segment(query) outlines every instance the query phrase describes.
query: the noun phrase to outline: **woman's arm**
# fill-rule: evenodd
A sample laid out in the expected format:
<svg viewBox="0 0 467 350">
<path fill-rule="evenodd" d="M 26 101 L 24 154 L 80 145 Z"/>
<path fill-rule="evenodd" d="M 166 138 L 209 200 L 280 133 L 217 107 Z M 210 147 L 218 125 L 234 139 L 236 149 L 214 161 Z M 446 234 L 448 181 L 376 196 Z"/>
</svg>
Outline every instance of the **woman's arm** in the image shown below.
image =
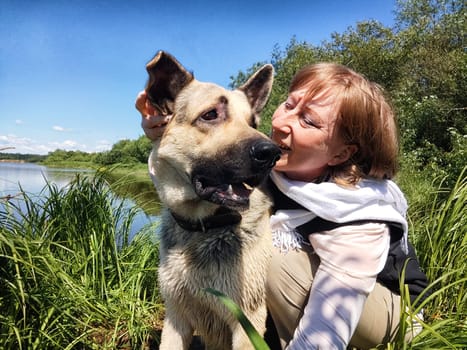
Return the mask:
<svg viewBox="0 0 467 350">
<path fill-rule="evenodd" d="M 387 258 L 390 239 L 388 225 L 376 223 L 370 223 L 361 225 L 343 226 L 333 230 L 313 234 L 308 237 L 315 251 L 320 258 L 320 265 L 314 277 L 308 302 L 304 309 L 304 313 L 295 332 L 294 336 L 287 349 L 341 349 L 345 350 L 357 326 L 366 299 L 376 283 L 376 276 L 383 268 Z"/>
</svg>

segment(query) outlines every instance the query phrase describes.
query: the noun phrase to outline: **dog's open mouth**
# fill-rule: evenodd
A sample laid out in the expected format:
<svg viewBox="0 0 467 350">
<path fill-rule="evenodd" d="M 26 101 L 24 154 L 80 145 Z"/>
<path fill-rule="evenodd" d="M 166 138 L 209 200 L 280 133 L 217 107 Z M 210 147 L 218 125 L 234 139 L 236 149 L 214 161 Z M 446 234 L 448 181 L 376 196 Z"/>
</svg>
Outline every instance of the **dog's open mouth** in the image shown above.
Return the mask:
<svg viewBox="0 0 467 350">
<path fill-rule="evenodd" d="M 253 177 L 245 179 L 237 179 L 231 183 L 219 183 L 218 179 L 217 182 L 213 179 L 201 175 L 193 177 L 193 184 L 196 192 L 199 197 L 205 200 L 228 207 L 244 207 L 249 205 L 249 198 L 255 187 L 259 185 L 262 180 L 258 177 Z"/>
</svg>

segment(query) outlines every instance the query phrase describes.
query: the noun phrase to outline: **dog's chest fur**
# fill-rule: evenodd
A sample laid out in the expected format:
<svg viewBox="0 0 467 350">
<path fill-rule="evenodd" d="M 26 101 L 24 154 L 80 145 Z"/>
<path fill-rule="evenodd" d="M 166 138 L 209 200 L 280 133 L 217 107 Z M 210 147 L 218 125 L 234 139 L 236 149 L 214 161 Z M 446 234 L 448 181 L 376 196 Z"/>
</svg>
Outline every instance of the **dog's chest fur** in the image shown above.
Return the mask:
<svg viewBox="0 0 467 350">
<path fill-rule="evenodd" d="M 258 298 L 264 297 L 264 279 L 267 266 L 263 266 L 268 260 L 270 253 L 271 239 L 269 231 L 260 228 L 268 227 L 269 214 L 263 210 L 255 212 L 250 210 L 242 218 L 240 224 L 210 229 L 205 232 L 199 231 L 188 231 L 180 227 L 175 221 L 169 211 L 165 211 L 162 218 L 160 242 L 160 258 L 159 275 L 163 294 L 173 295 L 174 292 L 188 296 L 187 303 L 192 303 L 191 299 L 204 300 L 203 292 L 207 288 L 212 288 L 220 291 L 236 299 L 235 295 L 244 295 L 238 292 L 255 285 L 256 290 L 247 291 L 251 296 L 252 305 L 243 305 L 245 300 L 235 300 L 243 307 L 248 308 L 253 307 Z M 263 206 L 270 203 L 268 197 L 262 192 L 256 189 L 253 202 L 257 204 L 261 202 Z M 245 276 L 249 276 L 250 280 L 245 280 Z M 211 308 L 213 303 L 209 302 Z"/>
</svg>

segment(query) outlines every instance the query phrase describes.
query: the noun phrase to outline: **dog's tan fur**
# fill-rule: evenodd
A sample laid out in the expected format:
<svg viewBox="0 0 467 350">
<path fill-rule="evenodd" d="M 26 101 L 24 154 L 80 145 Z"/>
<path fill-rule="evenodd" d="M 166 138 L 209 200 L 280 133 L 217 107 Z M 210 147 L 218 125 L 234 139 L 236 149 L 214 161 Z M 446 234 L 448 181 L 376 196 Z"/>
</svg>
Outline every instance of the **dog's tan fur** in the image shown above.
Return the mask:
<svg viewBox="0 0 467 350">
<path fill-rule="evenodd" d="M 205 288 L 212 288 L 226 294 L 237 303 L 259 332 L 265 332 L 266 307 L 265 300 L 265 278 L 270 257 L 271 239 L 269 224 L 269 210 L 271 203 L 265 192 L 255 186 L 248 200 L 237 203 L 237 195 L 232 199 L 228 193 L 205 194 L 204 190 L 210 186 L 202 181 L 215 181 L 219 178 L 243 179 L 252 175 L 264 180 L 278 155 L 270 140 L 254 128 L 259 122 L 259 114 L 266 102 L 270 92 L 273 76 L 272 66 L 267 65 L 258 71 L 239 89 L 230 91 L 214 84 L 196 81 L 172 56 L 160 51 L 147 66 L 150 77 L 146 88 L 150 101 L 159 112 L 173 115 L 164 133 L 155 143 L 149 161 L 150 172 L 160 198 L 165 208 L 162 215 L 161 230 L 159 279 L 161 292 L 165 301 L 166 311 L 160 349 L 188 349 L 194 332 L 201 335 L 208 349 L 253 349 L 252 345 L 237 320 L 215 296 L 205 292 Z M 181 227 L 173 217 L 178 217 L 192 223 L 202 222 L 216 214 L 219 207 L 226 207 L 241 215 L 241 221 L 203 230 L 188 230 Z M 259 141 L 268 150 L 271 164 L 262 164 L 259 171 L 250 156 Z M 243 197 L 245 189 L 238 190 L 238 184 L 235 192 Z"/>
</svg>

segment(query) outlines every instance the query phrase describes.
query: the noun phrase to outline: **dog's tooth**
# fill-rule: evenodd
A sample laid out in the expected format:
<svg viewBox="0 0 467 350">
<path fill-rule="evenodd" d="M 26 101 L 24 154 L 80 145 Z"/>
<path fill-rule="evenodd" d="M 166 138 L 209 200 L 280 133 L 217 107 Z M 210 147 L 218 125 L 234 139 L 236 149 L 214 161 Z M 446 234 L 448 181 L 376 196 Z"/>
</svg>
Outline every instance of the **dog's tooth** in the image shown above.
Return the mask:
<svg viewBox="0 0 467 350">
<path fill-rule="evenodd" d="M 243 181 L 243 186 L 248 190 L 252 191 L 254 188 L 248 184 L 244 182 Z"/>
<path fill-rule="evenodd" d="M 233 188 L 231 184 L 230 183 L 226 192 L 230 194 L 233 194 Z"/>
</svg>

